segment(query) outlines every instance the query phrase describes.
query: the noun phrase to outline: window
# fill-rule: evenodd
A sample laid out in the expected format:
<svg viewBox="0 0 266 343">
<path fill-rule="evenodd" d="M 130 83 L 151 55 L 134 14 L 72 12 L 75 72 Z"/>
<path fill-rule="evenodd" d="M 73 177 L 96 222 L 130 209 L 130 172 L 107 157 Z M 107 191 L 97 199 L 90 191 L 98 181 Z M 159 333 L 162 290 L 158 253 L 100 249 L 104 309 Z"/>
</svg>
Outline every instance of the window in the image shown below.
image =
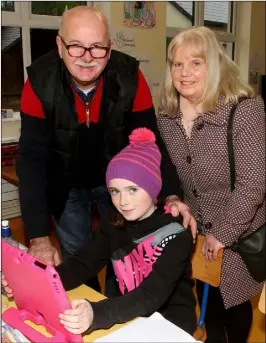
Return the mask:
<svg viewBox="0 0 266 343">
<path fill-rule="evenodd" d="M 222 44 L 230 58 L 232 58 L 234 61 L 235 49 L 235 43 L 223 43 L 222 41 Z"/>
<path fill-rule="evenodd" d="M 88 5 L 93 6 L 93 2 L 79 1 L 36 1 L 32 2 L 28 1 L 1 1 L 1 12 L 2 20 L 1 24 L 2 34 L 2 73 L 1 77 L 2 83 L 2 97 L 3 105 L 10 104 L 14 107 L 14 100 L 11 101 L 11 94 L 21 93 L 21 88 L 19 85 L 25 81 L 27 77 L 26 67 L 30 65 L 38 57 L 52 49 L 56 48 L 56 43 L 55 38 L 59 29 L 60 17 L 66 8 L 71 8 L 78 5 Z M 6 46 L 7 42 L 8 36 L 13 34 L 19 35 L 19 40 L 14 42 L 15 45 Z M 7 56 L 14 53 L 15 49 L 18 57 L 15 61 L 14 67 L 10 68 Z M 8 79 L 8 77 L 11 81 L 14 73 L 17 73 L 17 80 L 13 80 L 14 86 L 11 90 Z"/>
<path fill-rule="evenodd" d="M 1 10 L 4 11 L 14 12 L 15 10 L 14 5 L 14 1 L 2 1 L 1 4 Z"/>
<path fill-rule="evenodd" d="M 79 1 L 32 1 L 1 1 L 1 12 L 2 20 L 1 25 L 2 32 L 1 61 L 2 72 L 1 76 L 2 90 L 1 94 L 2 104 L 2 108 L 19 110 L 21 93 L 25 81 L 27 77 L 26 67 L 33 61 L 50 50 L 57 48 L 56 43 L 56 36 L 58 32 L 60 21 L 60 17 L 66 8 L 68 9 L 78 5 L 88 5 L 93 6 L 93 2 Z"/>
<path fill-rule="evenodd" d="M 2 75 L 1 73 L 2 87 L 1 94 L 2 108 L 6 108 L 15 110 L 19 110 L 19 105 L 21 93 L 24 81 L 22 51 L 21 28 L 15 27 L 10 27 L 2 27 L 2 35 L 1 58 L 1 64 Z"/>
<path fill-rule="evenodd" d="M 212 29 L 212 30 L 219 31 L 232 32 L 232 25 L 233 11 L 234 5 L 233 7 L 233 2 L 227 1 L 208 1 L 204 3 L 204 26 L 206 26 Z"/>
<path fill-rule="evenodd" d="M 59 30 L 39 29 L 32 29 L 30 30 L 31 52 L 31 58 L 32 62 L 49 51 L 57 48 L 56 43 L 56 38 L 58 31 Z"/>
<path fill-rule="evenodd" d="M 172 27 L 182 28 L 186 28 L 193 25 L 194 21 L 194 2 L 192 1 L 173 1 L 167 3 L 167 26 Z"/>
<path fill-rule="evenodd" d="M 65 9 L 69 9 L 79 5 L 86 5 L 86 1 L 60 2 L 62 1 L 32 1 L 31 4 L 31 10 L 32 14 L 42 15 L 55 16 L 61 16 L 65 10 Z"/>
<path fill-rule="evenodd" d="M 234 58 L 234 48 L 236 40 L 235 32 L 236 2 L 224 1 L 172 1 L 167 3 L 167 35 L 166 44 L 168 48 L 169 43 L 176 33 L 192 25 L 206 26 L 215 31 L 218 37 L 219 41 L 224 43 L 227 51 L 230 57 Z"/>
</svg>

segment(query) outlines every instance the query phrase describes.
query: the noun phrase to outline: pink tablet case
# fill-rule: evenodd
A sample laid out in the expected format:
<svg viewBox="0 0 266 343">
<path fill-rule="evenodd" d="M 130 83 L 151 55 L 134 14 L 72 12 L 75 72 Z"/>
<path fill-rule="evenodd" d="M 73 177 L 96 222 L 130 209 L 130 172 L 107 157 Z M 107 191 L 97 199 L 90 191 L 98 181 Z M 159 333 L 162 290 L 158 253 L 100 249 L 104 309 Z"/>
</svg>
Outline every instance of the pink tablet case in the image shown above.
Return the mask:
<svg viewBox="0 0 266 343">
<path fill-rule="evenodd" d="M 2 271 L 9 284 L 13 292 L 14 298 L 18 309 L 12 308 L 5 311 L 2 315 L 3 320 L 11 326 L 17 329 L 31 341 L 36 343 L 49 342 L 53 343 L 64 342 L 72 343 L 83 342 L 82 336 L 72 334 L 66 330 L 63 325 L 59 322 L 59 313 L 63 313 L 67 309 L 71 308 L 69 301 L 58 274 L 54 268 L 45 264 L 39 260 L 32 256 L 3 241 L 2 242 Z M 24 320 L 29 320 L 38 325 L 43 325 L 46 329 L 53 337 L 50 338 L 46 337 L 25 323 Z"/>
</svg>

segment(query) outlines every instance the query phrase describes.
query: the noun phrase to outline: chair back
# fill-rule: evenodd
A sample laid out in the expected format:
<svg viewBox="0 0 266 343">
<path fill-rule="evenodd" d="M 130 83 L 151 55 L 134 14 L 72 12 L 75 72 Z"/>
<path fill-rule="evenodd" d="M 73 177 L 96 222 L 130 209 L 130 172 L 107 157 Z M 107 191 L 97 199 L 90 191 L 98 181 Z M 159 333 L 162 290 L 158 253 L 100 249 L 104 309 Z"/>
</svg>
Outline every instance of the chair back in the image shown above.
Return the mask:
<svg viewBox="0 0 266 343">
<path fill-rule="evenodd" d="M 204 236 L 198 235 L 196 241 L 192 258 L 192 278 L 204 282 L 204 288 L 201 307 L 199 304 L 197 296 L 196 287 L 195 288 L 195 294 L 197 301 L 196 311 L 198 319 L 197 329 L 194 331 L 193 337 L 198 340 L 205 341 L 207 336 L 206 331 L 204 324 L 205 317 L 207 305 L 209 286 L 217 287 L 220 285 L 221 277 L 221 273 L 223 254 L 223 250 L 220 250 L 217 255 L 217 260 L 210 262 L 206 261 L 204 256 L 202 253 L 202 248 L 204 240 Z"/>
<path fill-rule="evenodd" d="M 205 260 L 205 258 L 202 252 L 202 248 L 204 240 L 204 236 L 198 235 L 196 240 L 194 252 L 192 256 L 192 278 L 199 280 L 210 285 L 217 288 L 220 284 L 221 278 L 221 272 L 223 255 L 223 251 L 222 249 L 218 252 L 216 261 L 209 262 Z"/>
<path fill-rule="evenodd" d="M 264 287 L 261 294 L 259 302 L 258 307 L 261 312 L 265 314 L 265 294 L 266 290 L 265 287 L 266 287 L 264 282 Z"/>
</svg>

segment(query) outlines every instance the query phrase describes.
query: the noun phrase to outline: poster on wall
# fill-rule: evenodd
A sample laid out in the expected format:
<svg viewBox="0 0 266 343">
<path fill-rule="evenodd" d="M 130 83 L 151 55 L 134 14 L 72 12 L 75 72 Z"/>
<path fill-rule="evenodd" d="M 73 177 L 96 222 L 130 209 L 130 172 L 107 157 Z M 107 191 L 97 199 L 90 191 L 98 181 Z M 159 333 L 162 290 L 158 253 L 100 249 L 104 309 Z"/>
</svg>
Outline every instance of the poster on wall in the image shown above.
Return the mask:
<svg viewBox="0 0 266 343">
<path fill-rule="evenodd" d="M 125 1 L 124 3 L 123 20 L 123 24 L 128 27 L 141 28 L 152 28 L 155 26 L 156 22 L 156 15 L 155 6 L 154 2 L 150 1 Z"/>
</svg>

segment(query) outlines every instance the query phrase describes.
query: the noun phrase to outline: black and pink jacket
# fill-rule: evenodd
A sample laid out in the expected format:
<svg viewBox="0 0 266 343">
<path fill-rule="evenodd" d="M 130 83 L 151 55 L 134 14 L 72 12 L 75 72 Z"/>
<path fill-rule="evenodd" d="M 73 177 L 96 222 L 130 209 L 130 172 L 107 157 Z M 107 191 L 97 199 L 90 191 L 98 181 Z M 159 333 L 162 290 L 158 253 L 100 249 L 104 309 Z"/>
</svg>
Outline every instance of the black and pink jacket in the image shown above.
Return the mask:
<svg viewBox="0 0 266 343">
<path fill-rule="evenodd" d="M 79 286 L 89 278 L 95 276 L 107 263 L 111 258 L 120 290 L 120 296 L 110 299 L 106 299 L 96 303 L 91 303 L 94 311 L 94 318 L 92 329 L 104 329 L 118 323 L 123 323 L 140 316 L 148 316 L 158 310 L 164 317 L 192 335 L 196 325 L 195 307 L 196 303 L 193 291 L 193 282 L 191 278 L 191 264 L 190 260 L 193 243 L 191 231 L 183 228 L 171 214 L 166 214 L 163 209 L 157 209 L 152 216 L 141 221 L 131 222 L 126 222 L 123 228 L 119 229 L 107 223 L 102 223 L 101 227 L 96 231 L 94 239 L 89 246 L 84 247 L 77 255 L 71 258 L 65 263 L 56 268 L 62 280 L 64 287 L 68 290 Z"/>
</svg>

